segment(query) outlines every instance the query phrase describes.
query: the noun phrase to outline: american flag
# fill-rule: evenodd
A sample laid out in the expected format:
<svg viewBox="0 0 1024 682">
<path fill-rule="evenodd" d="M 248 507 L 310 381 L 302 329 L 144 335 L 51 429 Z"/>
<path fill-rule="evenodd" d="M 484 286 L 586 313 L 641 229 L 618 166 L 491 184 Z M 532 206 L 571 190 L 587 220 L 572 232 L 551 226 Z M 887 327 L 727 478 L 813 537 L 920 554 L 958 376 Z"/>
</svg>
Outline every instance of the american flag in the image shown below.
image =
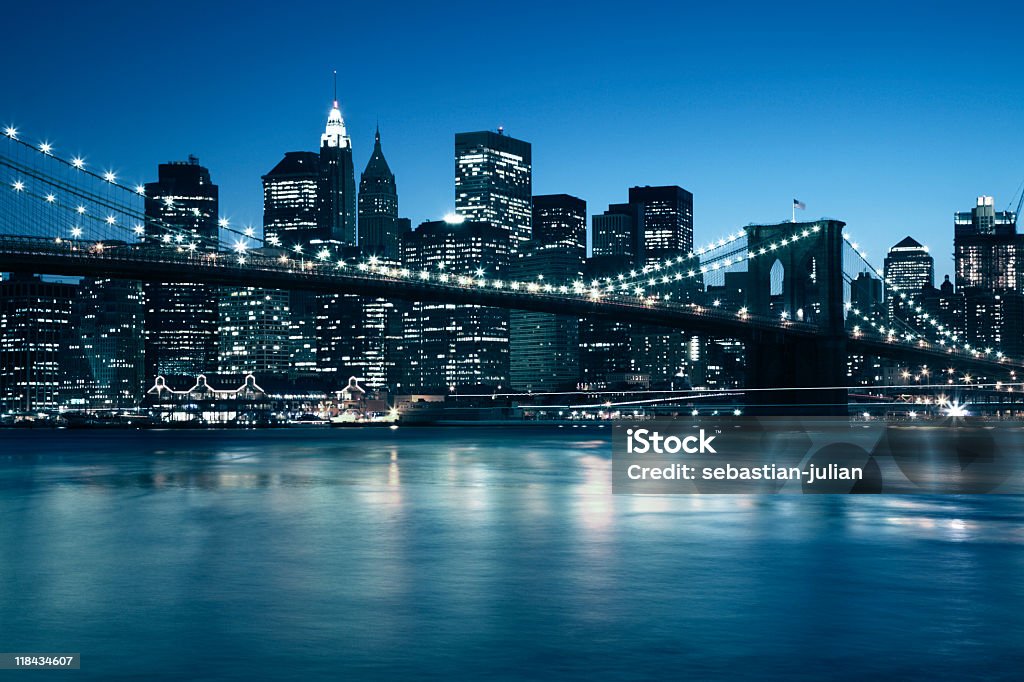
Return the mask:
<svg viewBox="0 0 1024 682">
<path fill-rule="evenodd" d="M 793 199 L 793 205 L 794 209 L 806 210 L 806 204 L 796 199 Z"/>
</svg>

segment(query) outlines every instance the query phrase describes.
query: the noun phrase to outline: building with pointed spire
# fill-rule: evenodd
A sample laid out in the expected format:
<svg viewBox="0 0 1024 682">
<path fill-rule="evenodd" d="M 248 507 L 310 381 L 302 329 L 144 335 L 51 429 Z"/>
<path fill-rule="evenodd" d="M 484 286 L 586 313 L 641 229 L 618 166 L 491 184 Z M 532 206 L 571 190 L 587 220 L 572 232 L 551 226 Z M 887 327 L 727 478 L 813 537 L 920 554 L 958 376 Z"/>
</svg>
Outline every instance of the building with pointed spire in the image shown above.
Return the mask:
<svg viewBox="0 0 1024 682">
<path fill-rule="evenodd" d="M 410 230 L 409 222 L 398 219 L 398 199 L 396 181 L 382 150 L 379 126 L 376 131 L 373 151 L 360 179 L 358 203 L 358 223 L 359 245 L 364 255 L 374 255 L 396 262 L 401 256 L 401 235 Z"/>
<path fill-rule="evenodd" d="M 357 241 L 356 191 L 351 140 L 347 132 L 337 99 L 335 98 L 320 145 L 320 189 L 318 200 L 319 241 L 344 245 L 355 245 Z"/>
</svg>

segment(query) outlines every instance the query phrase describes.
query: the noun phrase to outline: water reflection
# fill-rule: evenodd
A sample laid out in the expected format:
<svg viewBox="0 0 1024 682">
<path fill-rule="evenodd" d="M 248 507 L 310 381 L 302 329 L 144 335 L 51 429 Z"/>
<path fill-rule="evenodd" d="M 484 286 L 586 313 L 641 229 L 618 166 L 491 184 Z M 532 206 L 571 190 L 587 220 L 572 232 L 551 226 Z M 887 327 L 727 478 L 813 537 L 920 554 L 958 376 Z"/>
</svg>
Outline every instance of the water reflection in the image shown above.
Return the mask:
<svg viewBox="0 0 1024 682">
<path fill-rule="evenodd" d="M 1015 674 L 1021 631 L 1024 505 L 1019 497 L 877 497 L 611 496 L 609 443 L 591 430 L 533 431 L 414 429 L 336 431 L 0 434 L 0 621 L 10 648 L 82 650 L 85 679 L 149 677 L 159 669 L 169 678 L 298 679 L 320 676 L 382 679 L 508 677 L 525 668 L 533 678 L 593 679 L 592 669 L 617 677 L 723 677 L 743 667 L 780 680 L 841 674 L 858 677 L 894 670 L 934 671 L 953 678 L 975 677 L 973 662 L 985 659 L 992 678 Z"/>
</svg>

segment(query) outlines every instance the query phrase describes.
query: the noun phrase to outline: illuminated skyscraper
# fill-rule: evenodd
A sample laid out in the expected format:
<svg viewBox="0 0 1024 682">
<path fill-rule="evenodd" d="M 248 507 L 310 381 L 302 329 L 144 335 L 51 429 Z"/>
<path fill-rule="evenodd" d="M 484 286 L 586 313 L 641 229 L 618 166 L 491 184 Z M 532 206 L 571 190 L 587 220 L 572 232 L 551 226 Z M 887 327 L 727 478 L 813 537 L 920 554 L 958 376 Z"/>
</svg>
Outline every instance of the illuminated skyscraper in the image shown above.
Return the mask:
<svg viewBox="0 0 1024 682">
<path fill-rule="evenodd" d="M 119 408 L 136 406 L 141 398 L 144 381 L 144 357 L 143 328 L 145 311 L 142 284 L 136 281 L 86 277 L 80 284 L 72 309 L 72 325 L 75 333 L 70 334 L 66 350 L 73 366 L 69 367 L 67 404 L 93 408 Z"/>
<path fill-rule="evenodd" d="M 158 375 L 181 375 L 194 376 L 216 369 L 217 347 L 216 339 L 217 309 L 216 288 L 210 285 L 193 283 L 145 283 L 144 287 L 145 301 L 145 364 L 147 381 Z M 212 183 L 208 169 L 200 165 L 195 157 L 189 157 L 188 161 L 159 164 L 157 183 L 146 183 L 147 238 L 157 238 L 153 225 L 163 225 L 185 230 L 193 236 L 201 249 L 216 249 L 218 242 L 218 187 Z"/>
<path fill-rule="evenodd" d="M 219 298 L 218 353 L 219 372 L 235 374 L 250 373 L 287 375 L 291 368 L 290 321 L 291 323 L 289 291 L 250 287 L 226 287 L 221 290 Z"/>
<path fill-rule="evenodd" d="M 886 298 L 890 299 L 902 293 L 916 297 L 920 295 L 924 287 L 932 287 L 934 283 L 934 260 L 925 246 L 908 236 L 890 248 L 888 254 L 884 260 L 884 274 L 886 281 Z"/>
<path fill-rule="evenodd" d="M 264 196 L 264 233 L 267 245 L 291 248 L 297 244 L 305 244 L 319 237 L 318 202 L 318 189 L 320 185 L 320 157 L 316 152 L 285 152 L 284 158 L 268 173 L 262 177 Z"/>
<path fill-rule="evenodd" d="M 413 304 L 404 325 L 406 359 L 402 390 L 444 391 L 453 386 L 458 389 L 470 387 L 507 388 L 509 365 L 509 319 L 507 310 L 489 307 L 418 302 Z M 424 223 L 404 237 L 404 264 L 411 270 L 451 276 L 475 276 L 479 273 L 488 278 L 502 278 L 508 270 L 509 254 L 504 230 L 488 223 L 435 221 Z"/>
<path fill-rule="evenodd" d="M 572 316 L 513 310 L 510 314 L 510 383 L 513 389 L 531 391 L 565 390 L 574 388 L 579 378 L 579 318 Z M 517 281 L 561 283 L 582 279 L 586 250 L 586 201 L 572 196 L 561 194 L 533 197 L 533 239 L 523 244 L 517 257 L 512 260 L 509 275 Z"/>
<path fill-rule="evenodd" d="M 68 338 L 72 304 L 76 289 L 74 285 L 44 281 L 37 276 L 14 273 L 8 280 L 0 282 L 0 409 L 7 411 L 32 411 L 57 408 L 60 403 L 61 391 L 66 382 L 65 371 L 64 345 Z"/>
<path fill-rule="evenodd" d="M 532 202 L 532 151 L 530 143 L 504 135 L 501 128 L 496 132 L 488 131 L 455 134 L 455 168 L 456 212 L 468 221 L 488 223 L 506 232 L 510 236 L 513 253 L 524 242 L 531 238 Z"/>
<path fill-rule="evenodd" d="M 318 214 L 319 230 L 317 239 L 323 242 L 341 245 L 356 245 L 357 239 L 356 190 L 351 140 L 348 135 L 338 102 L 335 98 L 320 145 L 320 181 Z"/>
<path fill-rule="evenodd" d="M 1018 235 L 1016 228 L 1016 215 L 1009 211 L 995 211 L 993 198 L 989 196 L 979 196 L 975 207 L 970 212 L 956 212 L 954 222 L 954 245 L 956 269 L 956 287 L 959 292 L 967 288 L 979 288 L 986 291 L 1014 291 L 1024 294 L 1024 264 L 1020 261 L 1024 253 L 1024 235 Z"/>
<path fill-rule="evenodd" d="M 629 188 L 629 205 L 632 209 L 637 228 L 637 257 L 640 265 L 667 257 L 673 257 L 690 252 L 693 248 L 693 194 L 678 186 L 643 187 Z"/>
</svg>

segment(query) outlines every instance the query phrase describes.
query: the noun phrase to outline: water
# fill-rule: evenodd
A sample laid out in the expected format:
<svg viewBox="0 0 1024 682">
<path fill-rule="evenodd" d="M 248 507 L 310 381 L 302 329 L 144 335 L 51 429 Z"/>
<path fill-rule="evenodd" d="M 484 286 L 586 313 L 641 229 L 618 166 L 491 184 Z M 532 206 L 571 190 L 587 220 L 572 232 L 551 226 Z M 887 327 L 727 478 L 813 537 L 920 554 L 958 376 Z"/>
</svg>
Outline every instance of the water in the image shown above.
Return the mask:
<svg viewBox="0 0 1024 682">
<path fill-rule="evenodd" d="M 1024 662 L 1024 497 L 628 497 L 611 495 L 608 430 L 588 429 L 454 429 L 123 432 L 0 431 L 0 651 L 82 652 L 81 679 L 453 679 L 836 678 L 1019 679 Z"/>
</svg>

